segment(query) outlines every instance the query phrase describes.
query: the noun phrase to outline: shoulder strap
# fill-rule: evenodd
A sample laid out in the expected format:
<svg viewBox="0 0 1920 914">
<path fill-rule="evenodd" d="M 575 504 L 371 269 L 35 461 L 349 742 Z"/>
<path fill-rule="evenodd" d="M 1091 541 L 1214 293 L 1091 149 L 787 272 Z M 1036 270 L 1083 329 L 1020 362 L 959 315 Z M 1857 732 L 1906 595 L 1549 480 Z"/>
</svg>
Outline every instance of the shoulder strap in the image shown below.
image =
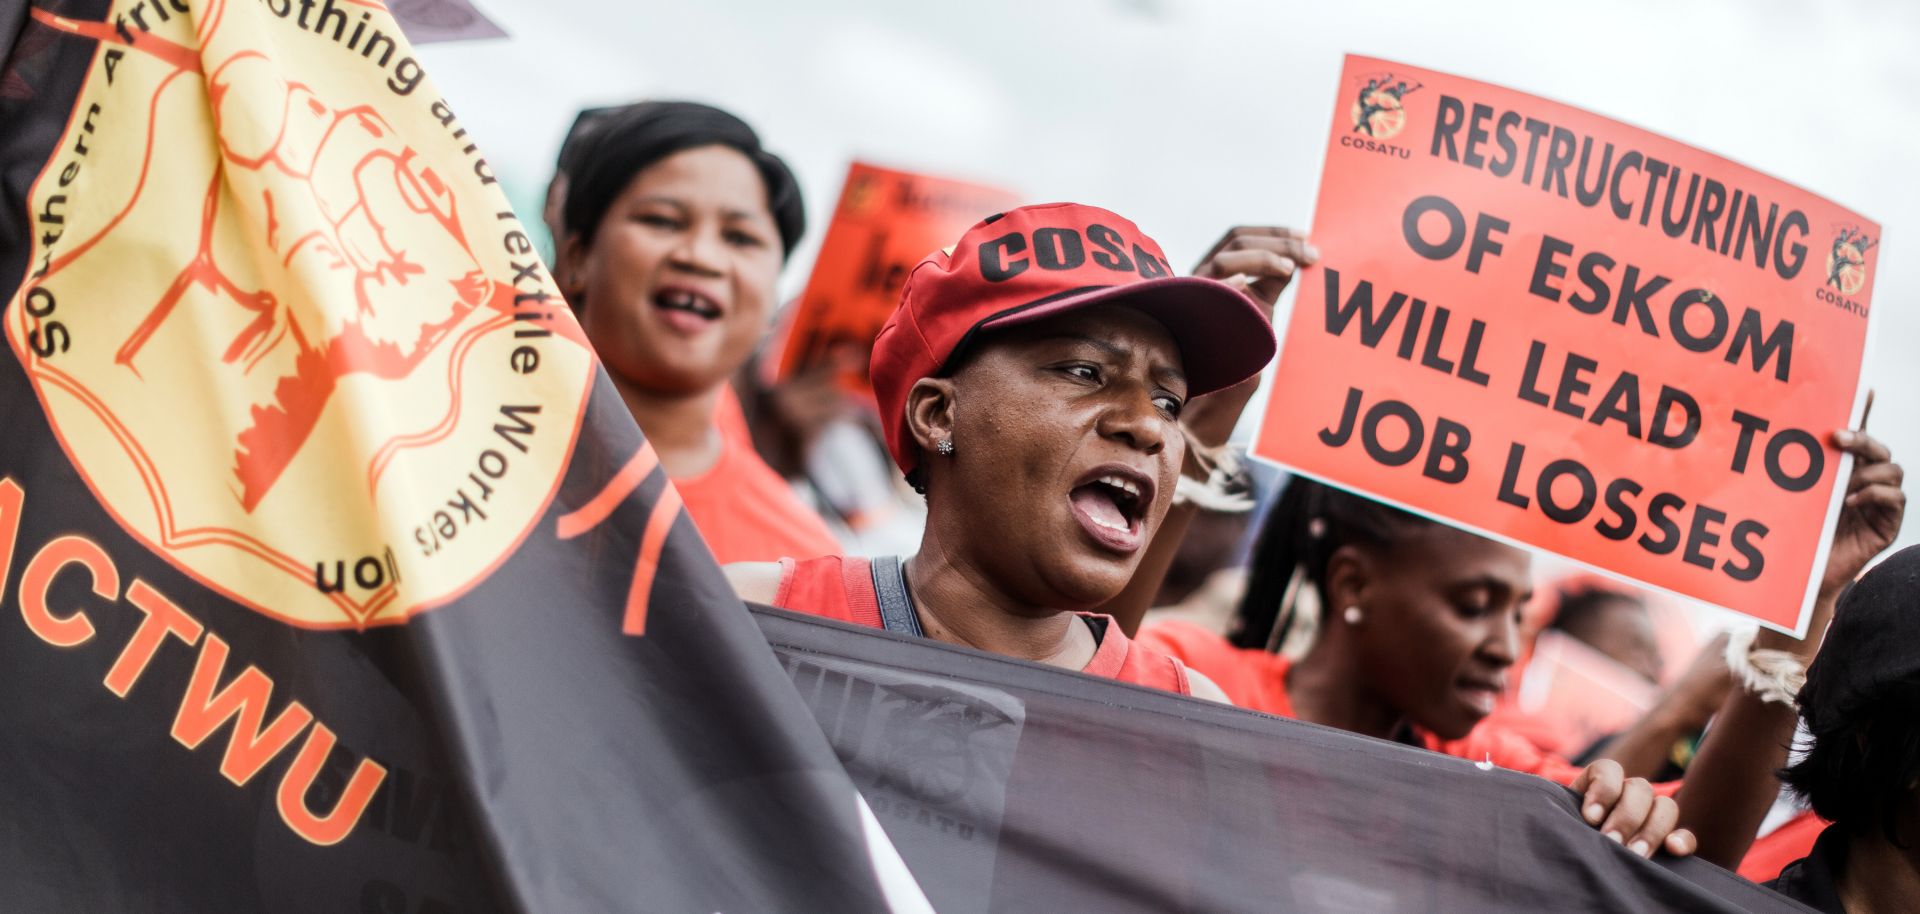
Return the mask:
<svg viewBox="0 0 1920 914">
<path fill-rule="evenodd" d="M 871 562 L 871 574 L 878 603 L 882 625 L 887 631 L 919 637 L 924 637 L 917 613 L 907 592 L 901 562 L 898 556 L 875 557 Z"/>
</svg>

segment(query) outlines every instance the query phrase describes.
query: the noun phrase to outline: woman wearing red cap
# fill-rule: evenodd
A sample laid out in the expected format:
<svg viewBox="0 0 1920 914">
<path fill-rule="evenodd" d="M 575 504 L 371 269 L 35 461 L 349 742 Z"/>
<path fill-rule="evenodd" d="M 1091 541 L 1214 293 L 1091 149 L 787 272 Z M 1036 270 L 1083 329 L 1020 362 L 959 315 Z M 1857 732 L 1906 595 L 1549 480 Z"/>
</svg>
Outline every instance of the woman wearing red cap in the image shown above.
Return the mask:
<svg viewBox="0 0 1920 914">
<path fill-rule="evenodd" d="M 1257 373 L 1275 350 L 1268 317 L 1235 288 L 1209 279 L 1173 277 L 1161 249 L 1124 218 L 1092 207 L 1056 204 L 1018 209 L 975 225 L 949 254 L 930 255 L 910 276 L 899 307 L 876 341 L 871 372 L 892 456 L 929 503 L 922 550 L 905 561 L 830 558 L 728 566 L 728 576 L 745 599 L 1188 694 L 1225 700 L 1217 685 L 1166 654 L 1129 640 L 1113 618 L 1093 613 L 1127 589 L 1168 512 L 1187 447 L 1180 414 L 1192 397 L 1233 387 Z M 1588 794 L 1628 836 L 1685 854 L 1692 838 L 1673 829 L 1672 801 L 1657 806 L 1645 783 L 1602 765 L 1583 778 Z"/>
<path fill-rule="evenodd" d="M 1179 417 L 1190 398 L 1230 387 L 1258 373 L 1274 352 L 1272 328 L 1262 309 L 1238 290 L 1213 279 L 1175 276 L 1158 246 L 1130 222 L 1105 210 L 1068 203 L 1021 208 L 975 225 L 951 252 L 931 255 L 908 278 L 900 306 L 875 342 L 871 374 L 891 455 L 929 504 L 921 551 L 903 561 L 823 558 L 728 567 L 744 598 L 917 635 L 1188 694 L 1218 695 L 1211 685 L 1162 654 L 1136 648 L 1108 617 L 1092 613 L 1126 587 L 1168 509 L 1187 449 Z"/>
</svg>

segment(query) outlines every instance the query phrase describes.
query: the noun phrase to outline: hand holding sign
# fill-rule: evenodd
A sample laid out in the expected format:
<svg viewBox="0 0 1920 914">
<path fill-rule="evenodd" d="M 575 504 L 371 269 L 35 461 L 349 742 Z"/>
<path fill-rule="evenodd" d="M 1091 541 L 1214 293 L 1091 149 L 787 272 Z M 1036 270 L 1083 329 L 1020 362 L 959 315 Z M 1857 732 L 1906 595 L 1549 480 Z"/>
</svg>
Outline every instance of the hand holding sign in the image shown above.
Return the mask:
<svg viewBox="0 0 1920 914">
<path fill-rule="evenodd" d="M 1236 277 L 1243 277 L 1247 293 L 1271 315 L 1278 298 L 1290 282 L 1299 267 L 1318 263 L 1318 252 L 1307 241 L 1307 234 L 1297 229 L 1272 226 L 1237 226 L 1228 230 L 1192 270 L 1195 276 L 1231 281 Z"/>
<path fill-rule="evenodd" d="M 1300 267 L 1318 263 L 1318 252 L 1307 241 L 1306 233 L 1296 229 L 1276 226 L 1233 226 L 1222 236 L 1194 268 L 1192 275 L 1222 280 L 1242 288 L 1271 319 L 1276 302 Z M 1183 422 L 1194 441 L 1215 448 L 1225 443 L 1259 385 L 1260 377 L 1254 376 L 1234 387 L 1194 400 L 1183 413 Z"/>
<path fill-rule="evenodd" d="M 1906 497 L 1901 487 L 1905 475 L 1899 464 L 1892 462 L 1890 450 L 1884 444 L 1863 431 L 1841 430 L 1833 434 L 1834 445 L 1855 458 L 1821 586 L 1822 597 L 1834 597 L 1863 570 L 1870 560 L 1888 547 L 1898 535 L 1903 519 Z"/>
</svg>

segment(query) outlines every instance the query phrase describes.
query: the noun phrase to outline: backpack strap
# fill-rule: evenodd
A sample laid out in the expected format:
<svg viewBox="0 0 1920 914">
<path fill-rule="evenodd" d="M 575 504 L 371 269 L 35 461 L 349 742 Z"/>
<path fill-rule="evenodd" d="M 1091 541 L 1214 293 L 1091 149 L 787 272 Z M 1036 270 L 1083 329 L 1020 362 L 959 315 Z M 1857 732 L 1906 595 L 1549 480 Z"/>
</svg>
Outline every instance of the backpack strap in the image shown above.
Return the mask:
<svg viewBox="0 0 1920 914">
<path fill-rule="evenodd" d="M 887 631 L 924 638 L 917 612 L 907 591 L 900 558 L 896 556 L 875 557 L 871 562 L 871 573 L 882 624 Z"/>
</svg>

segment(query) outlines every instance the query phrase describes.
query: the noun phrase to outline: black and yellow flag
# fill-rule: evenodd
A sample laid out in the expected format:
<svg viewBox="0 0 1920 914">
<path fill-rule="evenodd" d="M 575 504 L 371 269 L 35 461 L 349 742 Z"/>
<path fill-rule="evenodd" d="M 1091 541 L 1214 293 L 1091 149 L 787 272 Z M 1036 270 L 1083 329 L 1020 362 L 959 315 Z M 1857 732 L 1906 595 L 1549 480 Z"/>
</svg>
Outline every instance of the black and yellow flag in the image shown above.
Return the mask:
<svg viewBox="0 0 1920 914">
<path fill-rule="evenodd" d="M 382 4 L 368 0 L 37 0 L 0 18 L 0 284 L 6 346 L 0 381 L 0 911 L 867 910 L 888 905 L 872 853 L 891 851 L 746 613 L 732 596 L 581 335 L 482 155 Z"/>
</svg>

